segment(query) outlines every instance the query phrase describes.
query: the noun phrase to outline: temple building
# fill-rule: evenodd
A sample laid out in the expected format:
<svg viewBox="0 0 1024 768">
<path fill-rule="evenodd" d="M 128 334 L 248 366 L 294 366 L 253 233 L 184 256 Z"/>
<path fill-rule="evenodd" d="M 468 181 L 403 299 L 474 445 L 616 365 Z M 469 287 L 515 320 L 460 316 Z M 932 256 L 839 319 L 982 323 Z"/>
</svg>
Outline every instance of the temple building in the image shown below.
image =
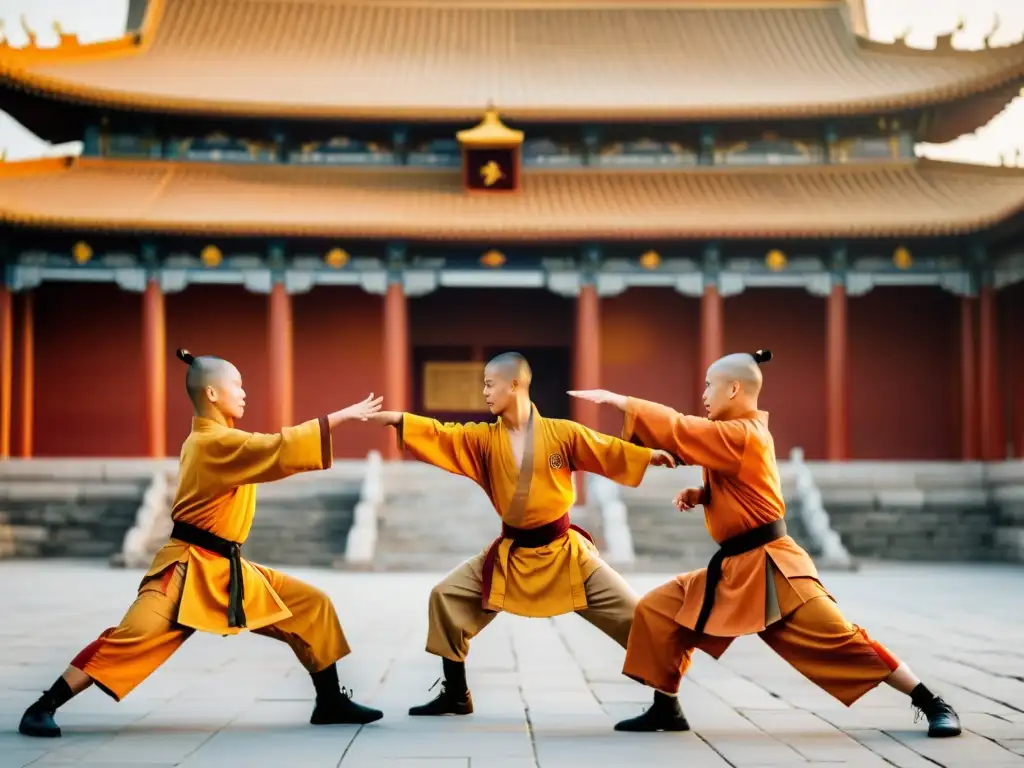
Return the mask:
<svg viewBox="0 0 1024 768">
<path fill-rule="evenodd" d="M 781 456 L 797 445 L 813 460 L 1002 460 L 1024 454 L 1024 169 L 939 162 L 915 157 L 917 142 L 948 142 L 991 121 L 1024 87 L 1024 43 L 962 52 L 941 36 L 934 51 L 868 40 L 860 0 L 544 0 L 443 0 L 420 4 L 387 0 L 153 0 L 132 3 L 128 33 L 120 40 L 88 45 L 62 31 L 58 47 L 0 45 L 0 96 L 5 111 L 48 142 L 83 141 L 82 156 L 0 163 L 0 457 L 176 457 L 192 415 L 174 348 L 229 358 L 244 373 L 249 409 L 242 427 L 265 432 L 342 407 L 372 392 L 385 395 L 385 407 L 452 420 L 489 419 L 480 394 L 482 367 L 491 355 L 514 348 L 535 368 L 534 398 L 542 412 L 618 433 L 617 414 L 569 400 L 566 389 L 604 387 L 697 412 L 706 364 L 724 352 L 770 348 L 775 352 L 763 398 Z M 363 424 L 335 435 L 336 457 L 361 457 L 374 448 L 398 458 L 391 432 Z"/>
</svg>

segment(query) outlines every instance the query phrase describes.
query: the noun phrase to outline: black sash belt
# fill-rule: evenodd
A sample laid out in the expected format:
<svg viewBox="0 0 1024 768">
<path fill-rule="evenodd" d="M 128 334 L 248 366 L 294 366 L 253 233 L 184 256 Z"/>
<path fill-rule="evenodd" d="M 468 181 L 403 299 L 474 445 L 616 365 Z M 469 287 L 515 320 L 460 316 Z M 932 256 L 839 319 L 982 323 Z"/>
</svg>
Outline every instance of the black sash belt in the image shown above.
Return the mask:
<svg viewBox="0 0 1024 768">
<path fill-rule="evenodd" d="M 695 628 L 696 633 L 702 633 L 710 616 L 714 604 L 716 588 L 721 579 L 723 562 L 725 558 L 742 554 L 756 549 L 787 535 L 785 520 L 780 519 L 773 522 L 753 529 L 721 542 L 719 549 L 708 563 L 703 601 Z"/>
<path fill-rule="evenodd" d="M 175 522 L 170 537 L 215 553 L 229 560 L 230 566 L 228 611 L 227 609 L 228 627 L 246 627 L 246 619 L 243 606 L 244 602 L 244 587 L 241 558 L 241 545 L 218 536 L 210 532 L 184 522 Z"/>
</svg>

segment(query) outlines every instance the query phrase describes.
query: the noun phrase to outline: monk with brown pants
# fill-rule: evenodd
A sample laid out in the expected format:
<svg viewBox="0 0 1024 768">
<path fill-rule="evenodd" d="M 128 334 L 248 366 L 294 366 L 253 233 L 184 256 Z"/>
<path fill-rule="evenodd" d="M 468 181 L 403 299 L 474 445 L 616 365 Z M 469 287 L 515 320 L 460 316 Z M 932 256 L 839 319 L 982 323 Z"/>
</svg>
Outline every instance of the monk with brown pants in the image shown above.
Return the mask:
<svg viewBox="0 0 1024 768">
<path fill-rule="evenodd" d="M 568 521 L 573 500 L 572 471 L 579 470 L 596 473 L 628 485 L 639 485 L 649 465 L 675 466 L 671 455 L 596 433 L 574 422 L 541 417 L 528 395 L 532 374 L 526 360 L 516 353 L 507 353 L 490 360 L 484 371 L 483 393 L 490 411 L 499 418 L 491 423 L 445 424 L 413 414 L 382 411 L 369 419 L 398 428 L 400 442 L 415 458 L 477 482 L 488 496 L 501 520 L 501 535 L 479 554 L 455 569 L 430 592 L 427 652 L 441 657 L 445 683 L 436 699 L 410 709 L 410 716 L 467 715 L 474 710 L 464 671 L 471 640 L 502 611 L 526 617 L 547 617 L 576 612 L 625 648 L 638 596 L 611 567 L 602 562 L 588 534 Z"/>
<path fill-rule="evenodd" d="M 697 648 L 718 659 L 736 637 L 755 633 L 797 670 L 848 707 L 882 681 L 910 696 L 912 705 L 927 717 L 930 737 L 956 736 L 962 731 L 957 715 L 947 703 L 930 692 L 904 663 L 859 627 L 848 622 L 822 584 L 812 559 L 786 532 L 781 485 L 767 413 L 757 408 L 762 379 L 760 364 L 771 359 L 771 352 L 728 355 L 709 366 L 703 399 L 709 418 L 683 415 L 661 405 L 600 390 L 569 393 L 593 402 L 611 404 L 626 413 L 622 438 L 669 451 L 683 463 L 703 466 L 704 487 L 682 490 L 674 500 L 680 511 L 703 504 L 707 529 L 721 547 L 706 569 L 682 574 L 643 597 L 637 607 L 628 642 L 623 674 L 656 689 L 654 705 L 640 716 L 617 723 L 616 731 L 687 730 L 688 726 L 675 694 Z"/>
<path fill-rule="evenodd" d="M 272 434 L 252 434 L 233 426 L 243 415 L 246 400 L 239 371 L 227 361 L 213 357 L 195 357 L 180 349 L 177 356 L 189 365 L 185 385 L 195 409 L 191 432 L 182 447 L 178 487 L 170 516 L 175 523 L 169 540 L 154 558 L 139 587 L 138 595 L 118 626 L 106 630 L 75 657 L 61 677 L 24 714 L 18 730 L 28 736 L 56 737 L 62 734 L 53 717 L 58 707 L 94 683 L 118 702 L 170 658 L 196 630 L 230 636 L 246 630 L 286 643 L 309 673 L 317 695 L 311 724 L 364 724 L 380 719 L 382 712 L 356 704 L 339 684 L 335 663 L 350 652 L 331 599 L 321 591 L 290 576 L 243 559 L 240 551 L 254 521 L 256 484 L 274 481 L 301 472 L 325 469 L 332 465 L 331 429 L 345 421 L 365 420 L 380 409 L 381 399 L 372 397 L 342 410 Z"/>
</svg>

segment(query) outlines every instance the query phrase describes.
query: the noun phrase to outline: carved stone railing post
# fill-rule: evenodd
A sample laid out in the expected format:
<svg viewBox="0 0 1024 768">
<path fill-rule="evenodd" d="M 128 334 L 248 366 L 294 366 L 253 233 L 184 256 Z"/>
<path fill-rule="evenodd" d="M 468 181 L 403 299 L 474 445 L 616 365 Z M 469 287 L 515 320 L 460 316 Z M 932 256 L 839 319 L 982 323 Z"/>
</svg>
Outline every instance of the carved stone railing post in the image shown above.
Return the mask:
<svg viewBox="0 0 1024 768">
<path fill-rule="evenodd" d="M 804 461 L 803 449 L 797 447 L 792 449 L 790 456 L 790 465 L 795 477 L 795 490 L 794 503 L 787 506 L 797 512 L 812 542 L 821 553 L 818 559 L 823 567 L 836 569 L 853 570 L 857 569 L 857 564 L 843 543 L 840 536 L 831 526 L 830 517 L 825 509 L 821 493 L 809 468 Z"/>
<path fill-rule="evenodd" d="M 376 550 L 379 512 L 384 500 L 383 461 L 379 451 L 370 451 L 367 456 L 366 469 L 361 489 L 360 498 L 355 508 L 353 523 L 346 542 L 345 561 L 348 565 L 370 566 L 373 562 Z"/>
<path fill-rule="evenodd" d="M 137 512 L 134 526 L 126 533 L 122 550 L 111 557 L 110 564 L 115 567 L 134 568 L 143 568 L 149 565 L 154 555 L 168 540 L 173 526 L 169 501 L 170 480 L 167 468 L 161 467 L 154 474 Z"/>
<path fill-rule="evenodd" d="M 609 563 L 621 566 L 634 563 L 636 558 L 633 541 L 628 522 L 628 510 L 621 497 L 619 486 L 614 482 L 601 476 L 586 474 L 588 499 L 598 506 L 601 513 L 605 543 L 603 558 Z"/>
</svg>

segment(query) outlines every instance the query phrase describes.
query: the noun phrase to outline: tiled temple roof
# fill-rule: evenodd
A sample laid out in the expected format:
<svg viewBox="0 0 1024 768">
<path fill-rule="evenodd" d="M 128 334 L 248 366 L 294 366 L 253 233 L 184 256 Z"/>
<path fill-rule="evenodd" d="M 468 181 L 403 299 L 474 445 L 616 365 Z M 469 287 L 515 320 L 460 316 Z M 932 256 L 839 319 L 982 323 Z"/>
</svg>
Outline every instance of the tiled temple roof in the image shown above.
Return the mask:
<svg viewBox="0 0 1024 768">
<path fill-rule="evenodd" d="M 511 194 L 463 192 L 459 171 L 404 168 L 352 168 L 79 159 L 52 159 L 0 164 L 0 222 L 54 228 L 119 231 L 475 241 L 661 240 L 699 238 L 816 237 L 901 237 L 963 234 L 991 227 L 1024 210 L 1024 170 L 985 167 L 925 160 L 905 163 L 756 168 L 695 168 L 683 170 L 524 170 L 521 191 Z"/>
<path fill-rule="evenodd" d="M 58 50 L 0 48 L 0 76 L 22 87 L 74 101 L 128 109 L 264 117 L 473 120 L 490 101 L 510 120 L 772 119 L 862 115 L 948 103 L 998 91 L 1000 105 L 985 105 L 981 123 L 997 113 L 1024 81 L 1024 44 L 973 51 L 953 50 L 949 37 L 940 38 L 936 50 L 913 50 L 902 43 L 880 44 L 855 35 L 843 0 L 738 0 L 711 2 L 688 0 L 218 0 L 151 0 L 150 14 L 136 41 L 80 46 L 71 38 Z"/>
</svg>

